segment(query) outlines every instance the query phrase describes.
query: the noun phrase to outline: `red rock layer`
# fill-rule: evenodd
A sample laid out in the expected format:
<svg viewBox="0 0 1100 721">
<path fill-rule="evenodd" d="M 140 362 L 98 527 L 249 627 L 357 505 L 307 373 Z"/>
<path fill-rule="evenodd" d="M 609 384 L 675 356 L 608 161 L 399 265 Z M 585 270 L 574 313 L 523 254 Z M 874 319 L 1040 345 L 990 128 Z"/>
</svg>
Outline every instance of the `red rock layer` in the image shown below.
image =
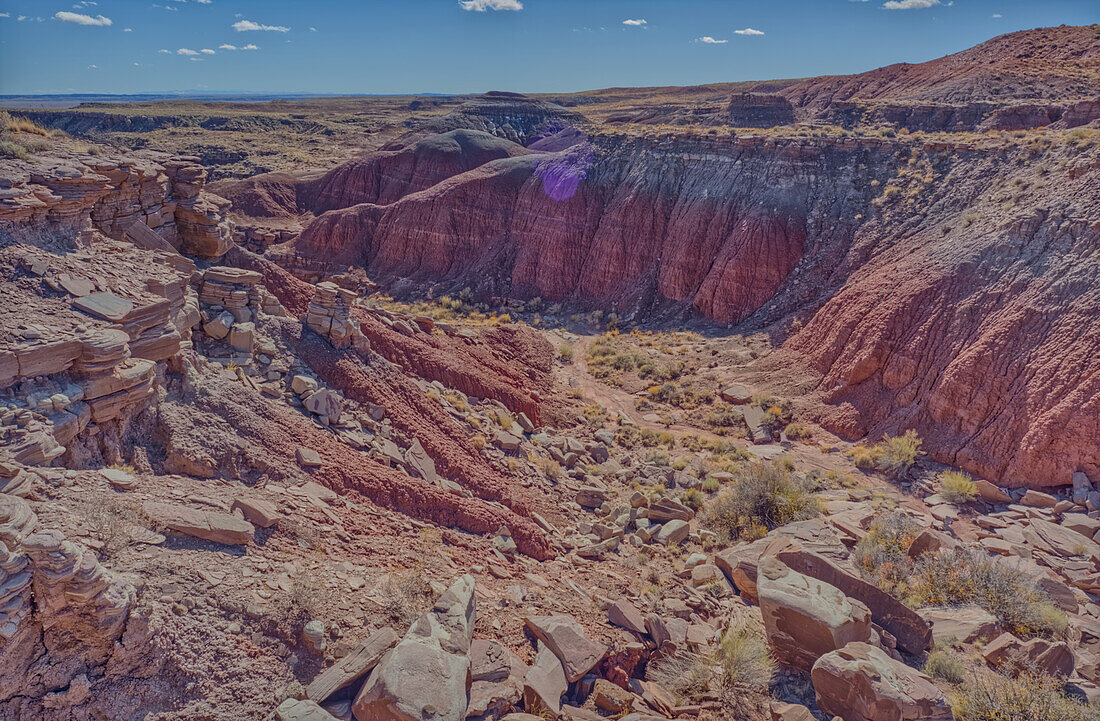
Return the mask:
<svg viewBox="0 0 1100 721">
<path fill-rule="evenodd" d="M 1100 157 L 1080 158 L 1053 177 L 1021 170 L 1022 149 L 1017 157 L 991 154 L 944 167 L 947 175 L 918 207 L 896 207 L 863 227 L 833 273 L 814 274 L 830 295 L 799 332 L 765 366 L 771 371 L 807 363 L 821 374 L 822 420 L 850 439 L 916 428 L 936 459 L 1012 486 L 1065 486 L 1077 470 L 1100 482 L 1100 289 L 1095 282 L 1100 266 Z M 1012 187 L 1010 179 L 1030 187 L 1009 205 L 989 188 Z M 1058 156 L 1035 161 L 1033 168 L 1058 163 Z M 914 223 L 911 214 L 930 213 Z"/>
<path fill-rule="evenodd" d="M 1008 98 L 1054 99 L 1095 96 L 1100 76 L 1100 39 L 1092 26 L 1064 26 L 1021 31 L 999 36 L 972 48 L 924 63 L 914 64 L 900 63 L 853 75 L 816 77 L 789 86 L 779 91 L 797 107 L 820 110 L 835 102 L 858 98 L 866 100 L 898 100 L 945 103 L 967 103 Z"/>
<path fill-rule="evenodd" d="M 869 151 L 857 146 L 845 150 L 793 143 L 778 150 L 760 139 L 721 143 L 600 140 L 597 146 L 584 144 L 556 154 L 497 160 L 386 205 L 366 204 L 329 212 L 312 222 L 293 244 L 296 254 L 309 260 L 365 265 L 372 278 L 384 284 L 403 279 L 424 283 L 442 281 L 459 288 L 469 284 L 487 293 L 570 301 L 623 314 L 657 303 L 692 306 L 723 324 L 740 320 L 755 312 L 776 290 L 801 257 L 810 222 L 836 223 L 853 181 L 845 169 Z"/>
<path fill-rule="evenodd" d="M 979 151 L 966 144 L 913 145 L 876 140 L 779 141 L 745 138 L 730 142 L 668 138 L 657 141 L 602 138 L 560 153 L 496 160 L 387 205 L 366 204 L 326 213 L 306 228 L 293 246 L 306 259 L 361 264 L 381 284 L 467 286 L 494 295 L 562 300 L 627 316 L 665 307 L 693 308 L 717 321 L 755 329 L 784 321 L 796 310 L 806 327 L 786 344 L 770 371 L 781 370 L 780 362 L 817 370 L 825 423 L 850 438 L 917 428 L 936 458 L 1010 485 L 1064 485 L 1078 469 L 1100 481 L 1100 411 L 1095 405 L 1100 358 L 1094 278 L 1100 262 L 1095 253 L 1100 182 L 1095 149 L 1055 145 L 1043 159 L 1022 147 Z M 922 167 L 931 182 L 915 177 L 909 167 Z M 902 192 L 883 195 L 889 183 Z"/>
</svg>

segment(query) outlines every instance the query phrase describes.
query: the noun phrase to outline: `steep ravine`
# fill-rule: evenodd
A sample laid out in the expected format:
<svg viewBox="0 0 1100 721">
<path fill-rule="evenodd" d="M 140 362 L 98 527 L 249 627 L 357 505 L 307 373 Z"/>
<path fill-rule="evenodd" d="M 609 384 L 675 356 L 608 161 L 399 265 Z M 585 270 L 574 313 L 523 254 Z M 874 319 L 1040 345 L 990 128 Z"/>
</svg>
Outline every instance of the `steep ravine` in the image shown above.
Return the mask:
<svg viewBox="0 0 1100 721">
<path fill-rule="evenodd" d="M 1100 327 L 1094 320 L 1100 205 L 1096 147 L 929 143 L 871 138 L 769 139 L 599 136 L 558 153 L 499 158 L 383 205 L 366 203 L 326 213 L 307 226 L 284 259 L 363 266 L 384 287 L 456 290 L 468 286 L 486 295 L 561 301 L 581 309 L 601 309 L 634 320 L 700 315 L 743 332 L 769 328 L 783 347 L 761 369 L 769 379 L 808 368 L 817 376 L 818 418 L 849 439 L 915 427 L 936 458 L 1012 485 L 1066 485 L 1074 470 L 1100 475 L 1099 410 L 1095 407 Z M 785 332 L 795 316 L 802 330 Z"/>
</svg>

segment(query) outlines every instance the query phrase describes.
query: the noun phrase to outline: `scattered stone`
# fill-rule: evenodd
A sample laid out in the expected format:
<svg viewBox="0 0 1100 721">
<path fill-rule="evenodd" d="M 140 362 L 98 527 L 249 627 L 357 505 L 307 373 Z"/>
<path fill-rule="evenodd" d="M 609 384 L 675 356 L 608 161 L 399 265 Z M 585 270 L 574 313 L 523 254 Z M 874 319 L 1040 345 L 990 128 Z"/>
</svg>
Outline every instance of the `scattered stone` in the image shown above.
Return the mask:
<svg viewBox="0 0 1100 721">
<path fill-rule="evenodd" d="M 373 669 L 386 653 L 397 641 L 398 637 L 392 629 L 385 627 L 374 633 L 354 651 L 329 668 L 321 672 L 307 687 L 307 698 L 320 703 L 336 692 L 353 684 Z"/>
<path fill-rule="evenodd" d="M 161 502 L 147 501 L 142 505 L 146 515 L 159 524 L 179 533 L 214 542 L 229 545 L 243 545 L 253 540 L 254 528 L 251 523 L 230 514 L 193 508 Z"/>
<path fill-rule="evenodd" d="M 462 721 L 467 707 L 470 666 L 469 655 L 475 616 L 474 578 L 465 574 L 437 600 L 432 609 L 419 618 L 400 641 L 375 667 L 355 699 L 352 709 L 356 718 L 377 721 Z"/>
<path fill-rule="evenodd" d="M 918 609 L 917 613 L 931 624 L 934 642 L 937 647 L 947 644 L 953 640 L 962 643 L 991 640 L 998 635 L 1000 631 L 997 619 L 979 606 L 973 605 L 965 605 L 955 607 Z"/>
<path fill-rule="evenodd" d="M 1058 503 L 1058 499 L 1051 495 L 1032 489 L 1028 489 L 1020 501 L 1021 505 L 1037 508 L 1052 508 Z"/>
<path fill-rule="evenodd" d="M 298 447 L 296 451 L 296 456 L 298 464 L 305 468 L 317 468 L 322 466 L 322 459 L 317 451 L 313 449 L 304 447 Z"/>
<path fill-rule="evenodd" d="M 280 721 L 339 721 L 335 717 L 322 708 L 315 702 L 311 700 L 300 700 L 292 698 L 288 698 L 279 705 L 275 712 Z"/>
<path fill-rule="evenodd" d="M 570 683 L 575 682 L 602 660 L 608 650 L 603 644 L 593 641 L 586 636 L 584 630 L 572 616 L 559 614 L 551 616 L 533 616 L 524 618 L 525 625 L 561 662 L 566 678 Z"/>
</svg>

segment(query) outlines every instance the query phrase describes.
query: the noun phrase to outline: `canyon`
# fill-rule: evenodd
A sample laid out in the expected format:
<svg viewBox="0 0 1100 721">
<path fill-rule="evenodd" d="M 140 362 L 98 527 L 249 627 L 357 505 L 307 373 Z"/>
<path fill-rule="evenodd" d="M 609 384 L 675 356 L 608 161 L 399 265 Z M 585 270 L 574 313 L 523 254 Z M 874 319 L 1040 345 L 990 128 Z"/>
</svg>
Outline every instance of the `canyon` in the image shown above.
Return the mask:
<svg viewBox="0 0 1100 721">
<path fill-rule="evenodd" d="M 469 97 L 333 100 L 334 115 L 308 117 L 324 100 L 281 109 L 145 104 L 4 113 L 0 204 L 0 717 L 18 719 L 368 721 L 756 719 L 778 721 L 904 719 L 979 721 L 981 695 L 1029 694 L 1072 719 L 1095 719 L 1100 698 L 1100 165 L 1100 29 L 1068 26 L 1013 33 L 945 58 L 842 77 L 546 95 L 496 91 Z M 200 155 L 153 148 L 174 128 L 212 148 L 268 133 L 327 136 L 326 144 L 267 172 L 255 150 Z"/>
</svg>

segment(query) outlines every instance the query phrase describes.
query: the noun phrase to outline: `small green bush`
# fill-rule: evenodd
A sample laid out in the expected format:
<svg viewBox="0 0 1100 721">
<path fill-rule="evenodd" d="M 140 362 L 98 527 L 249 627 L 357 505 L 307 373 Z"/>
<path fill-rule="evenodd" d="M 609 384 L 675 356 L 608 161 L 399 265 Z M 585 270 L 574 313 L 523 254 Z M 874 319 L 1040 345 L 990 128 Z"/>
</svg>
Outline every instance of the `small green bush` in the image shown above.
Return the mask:
<svg viewBox="0 0 1100 721">
<path fill-rule="evenodd" d="M 1061 721 L 1100 721 L 1100 709 L 1065 696 L 1062 682 L 1047 676 L 1026 673 L 1014 678 L 1008 678 L 988 672 L 982 672 L 969 677 L 951 700 L 955 721 Z"/>
<path fill-rule="evenodd" d="M 955 654 L 946 650 L 938 649 L 929 654 L 924 666 L 925 673 L 934 678 L 942 680 L 955 685 L 961 684 L 965 679 L 966 667 L 962 660 Z"/>
<path fill-rule="evenodd" d="M 1063 633 L 1067 625 L 1066 615 L 1053 607 L 1046 596 L 1033 582 L 1010 565 L 981 551 L 958 548 L 950 552 L 924 555 L 915 563 L 909 587 L 909 604 L 917 606 L 946 606 L 975 603 L 997 618 L 1001 625 L 1021 637 L 1040 636 L 1053 637 Z"/>
<path fill-rule="evenodd" d="M 919 455 L 922 442 L 915 430 L 909 430 L 900 436 L 884 436 L 883 441 L 875 445 L 875 466 L 893 476 L 899 478 L 905 477 Z"/>
<path fill-rule="evenodd" d="M 978 494 L 978 489 L 970 476 L 960 471 L 948 470 L 940 473 L 937 485 L 937 491 L 942 498 L 952 504 L 964 504 L 974 499 Z"/>
<path fill-rule="evenodd" d="M 697 489 L 692 488 L 684 491 L 680 498 L 680 502 L 694 511 L 698 511 L 704 504 L 706 499 L 702 492 Z"/>
<path fill-rule="evenodd" d="M 765 531 L 793 522 L 818 516 L 821 512 L 820 504 L 809 483 L 796 478 L 788 467 L 774 463 L 756 462 L 739 470 L 736 478 L 727 490 L 712 500 L 704 509 L 701 520 L 703 525 L 713 531 L 725 542 L 759 536 L 761 528 Z"/>
<path fill-rule="evenodd" d="M 882 515 L 873 523 L 868 532 L 854 547 L 852 557 L 857 567 L 864 576 L 872 580 L 883 589 L 892 592 L 899 592 L 899 585 L 904 583 L 909 577 L 912 571 L 912 564 L 908 554 L 909 548 L 922 529 L 909 515 L 896 511 Z"/>
</svg>

